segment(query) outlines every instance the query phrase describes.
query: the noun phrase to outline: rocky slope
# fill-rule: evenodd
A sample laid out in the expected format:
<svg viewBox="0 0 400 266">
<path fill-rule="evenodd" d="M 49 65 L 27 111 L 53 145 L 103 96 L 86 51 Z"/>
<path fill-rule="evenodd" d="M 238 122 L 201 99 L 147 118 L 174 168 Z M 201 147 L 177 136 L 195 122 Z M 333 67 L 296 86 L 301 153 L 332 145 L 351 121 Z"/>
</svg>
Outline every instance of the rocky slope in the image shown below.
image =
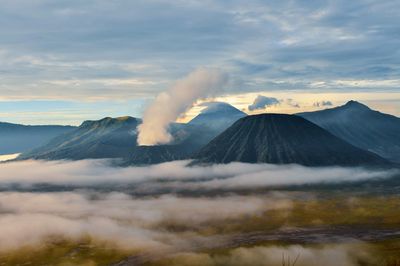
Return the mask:
<svg viewBox="0 0 400 266">
<path fill-rule="evenodd" d="M 400 118 L 372 110 L 367 106 L 355 101 L 350 101 L 342 106 L 330 109 L 320 111 L 303 113 L 297 114 L 327 130 L 336 136 L 358 147 L 375 153 L 385 158 L 394 162 L 400 162 Z"/>
<path fill-rule="evenodd" d="M 128 117 L 112 118 L 108 117 L 97 121 L 85 121 L 75 130 L 64 134 L 55 138 L 45 145 L 26 153 L 22 154 L 18 159 L 36 159 L 53 160 L 66 159 L 75 160 L 93 158 L 116 158 L 128 156 L 136 145 L 136 137 L 137 135 L 136 128 L 140 120 L 132 117 Z"/>
<path fill-rule="evenodd" d="M 326 166 L 337 165 L 346 166 L 369 165 L 382 165 L 388 162 L 375 154 L 358 148 L 342 140 L 325 130 L 301 117 L 293 115 L 277 114 L 263 114 L 244 117 L 235 123 L 213 140 L 194 156 L 194 163 L 227 163 L 236 161 L 240 162 L 255 163 L 288 164 L 299 164 L 309 166 Z"/>
</svg>

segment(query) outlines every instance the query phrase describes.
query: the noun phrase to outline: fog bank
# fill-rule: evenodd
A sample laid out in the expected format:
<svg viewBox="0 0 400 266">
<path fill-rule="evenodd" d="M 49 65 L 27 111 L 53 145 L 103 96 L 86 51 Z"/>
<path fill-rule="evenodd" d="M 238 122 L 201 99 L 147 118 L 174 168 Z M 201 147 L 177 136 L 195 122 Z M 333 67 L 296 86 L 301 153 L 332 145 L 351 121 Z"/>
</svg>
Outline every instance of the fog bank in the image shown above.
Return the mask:
<svg viewBox="0 0 400 266">
<path fill-rule="evenodd" d="M 294 185 L 317 184 L 321 183 L 328 184 L 390 178 L 398 174 L 399 170 L 375 170 L 359 168 L 327 167 L 313 168 L 296 165 L 280 165 L 233 163 L 223 165 L 201 166 L 187 167 L 188 161 L 176 161 L 150 166 L 120 168 L 111 166 L 107 160 L 84 160 L 80 161 L 25 161 L 0 164 L 0 189 L 14 186 L 27 187 L 43 184 L 58 185 L 65 185 L 89 187 L 102 185 L 110 187 L 129 184 L 140 189 L 154 190 L 170 188 L 183 189 L 242 189 Z"/>
<path fill-rule="evenodd" d="M 190 231 L 196 228 L 204 226 L 212 222 L 218 222 L 241 217 L 245 215 L 256 215 L 272 209 L 291 209 L 291 201 L 287 199 L 271 197 L 239 196 L 216 197 L 212 198 L 202 197 L 197 198 L 169 196 L 137 198 L 118 192 L 107 193 L 87 192 L 73 192 L 39 193 L 0 192 L 0 251 L 30 245 L 34 245 L 49 237 L 59 237 L 77 239 L 85 235 L 89 235 L 94 238 L 114 243 L 123 248 L 138 249 L 188 248 L 197 241 L 201 241 L 203 238 Z M 188 227 L 187 232 L 183 234 L 169 232 L 165 227 L 171 225 Z"/>
<path fill-rule="evenodd" d="M 187 167 L 189 161 L 176 161 L 150 166 L 121 168 L 112 166 L 108 160 L 83 160 L 79 161 L 20 161 L 0 164 L 0 186 L 3 190 L 0 194 L 0 252 L 16 249 L 29 245 L 42 245 L 48 239 L 69 239 L 78 241 L 85 236 L 136 252 L 154 252 L 162 254 L 177 254 L 169 265 L 184 262 L 192 263 L 198 262 L 202 265 L 233 265 L 237 264 L 260 265 L 266 261 L 271 265 L 280 265 L 282 253 L 288 254 L 293 258 L 302 253 L 298 265 L 331 265 L 340 259 L 341 265 L 352 266 L 354 250 L 340 247 L 321 249 L 309 249 L 296 246 L 288 247 L 276 247 L 244 248 L 234 249 L 225 255 L 216 256 L 200 253 L 206 248 L 219 248 L 232 246 L 232 234 L 247 242 L 247 226 L 257 225 L 257 219 L 262 218 L 262 224 L 274 221 L 273 213 L 285 216 L 292 212 L 296 203 L 293 195 L 298 195 L 300 201 L 314 197 L 314 193 L 290 192 L 243 193 L 239 195 L 234 189 L 255 189 L 279 186 L 347 182 L 389 178 L 397 174 L 397 170 L 371 170 L 360 168 L 327 167 L 321 168 L 311 168 L 295 165 L 279 165 L 234 163 L 221 165 Z M 44 183 L 49 186 L 39 192 L 33 192 L 32 188 L 43 186 Z M 274 231 L 285 230 L 285 223 L 278 223 Z M 173 188 L 189 191 L 185 194 L 174 194 Z M 147 191 L 146 196 L 136 195 L 134 191 Z M 21 192 L 15 187 L 26 188 L 26 192 Z M 202 193 L 205 191 L 215 191 L 215 193 Z M 223 189 L 227 193 L 218 193 Z M 229 232 L 228 228 L 237 228 Z M 360 249 L 356 254 L 361 256 Z"/>
</svg>

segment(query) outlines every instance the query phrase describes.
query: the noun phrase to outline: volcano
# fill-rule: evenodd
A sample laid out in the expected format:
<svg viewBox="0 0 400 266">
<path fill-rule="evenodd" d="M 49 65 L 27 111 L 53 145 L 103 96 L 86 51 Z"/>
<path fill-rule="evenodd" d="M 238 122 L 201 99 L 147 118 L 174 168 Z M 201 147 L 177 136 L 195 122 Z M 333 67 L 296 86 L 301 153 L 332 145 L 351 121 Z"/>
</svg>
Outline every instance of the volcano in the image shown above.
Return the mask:
<svg viewBox="0 0 400 266">
<path fill-rule="evenodd" d="M 298 164 L 308 166 L 327 166 L 338 165 L 342 166 L 377 165 L 383 165 L 388 163 L 386 160 L 375 154 L 356 147 L 335 136 L 324 129 L 309 121 L 299 116 L 283 114 L 263 114 L 245 117 L 239 120 L 226 130 L 214 139 L 194 156 L 194 163 L 228 163 L 236 161 L 250 163 L 293 164 Z"/>
</svg>

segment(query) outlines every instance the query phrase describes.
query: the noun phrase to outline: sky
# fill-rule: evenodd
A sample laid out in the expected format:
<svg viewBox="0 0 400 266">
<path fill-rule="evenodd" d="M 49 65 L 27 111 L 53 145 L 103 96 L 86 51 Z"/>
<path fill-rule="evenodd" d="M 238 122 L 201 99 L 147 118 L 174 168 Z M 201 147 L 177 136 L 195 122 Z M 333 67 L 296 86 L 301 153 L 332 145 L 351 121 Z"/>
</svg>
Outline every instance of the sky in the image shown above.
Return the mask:
<svg viewBox="0 0 400 266">
<path fill-rule="evenodd" d="M 79 125 L 83 120 L 126 115 L 141 117 L 147 105 L 160 93 L 199 67 L 216 68 L 229 75 L 230 85 L 209 101 L 226 101 L 247 112 L 278 112 L 293 113 L 333 107 L 352 99 L 361 101 L 378 110 L 400 116 L 400 25 L 398 21 L 400 1 L 370 0 L 300 1 L 178 0 L 173 1 L 153 0 L 140 1 L 116 0 L 52 0 L 0 0 L 0 121 L 30 124 L 68 124 Z M 262 102 L 267 98 L 275 98 L 279 103 L 252 110 L 248 108 L 257 99 Z M 188 112 L 181 121 L 188 120 L 200 110 L 198 106 Z"/>
</svg>

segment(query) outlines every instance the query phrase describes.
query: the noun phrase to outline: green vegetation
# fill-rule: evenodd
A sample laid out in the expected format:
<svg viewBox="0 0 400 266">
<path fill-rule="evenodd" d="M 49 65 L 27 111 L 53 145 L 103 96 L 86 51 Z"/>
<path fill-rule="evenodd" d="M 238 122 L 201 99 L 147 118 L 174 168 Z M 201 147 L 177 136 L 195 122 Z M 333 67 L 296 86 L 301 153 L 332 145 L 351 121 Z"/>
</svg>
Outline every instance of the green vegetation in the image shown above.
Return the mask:
<svg viewBox="0 0 400 266">
<path fill-rule="evenodd" d="M 203 235 L 208 236 L 218 234 L 247 233 L 258 231 L 274 231 L 284 228 L 305 228 L 336 227 L 341 226 L 362 228 L 385 229 L 393 229 L 400 228 L 400 213 L 395 210 L 400 210 L 400 196 L 377 197 L 369 196 L 355 197 L 337 196 L 329 198 L 300 199 L 294 200 L 285 208 L 279 208 L 266 211 L 260 214 L 246 215 L 233 219 L 209 221 L 201 225 L 184 224 L 177 221 L 165 222 L 157 227 L 162 227 L 166 230 L 178 233 L 181 232 L 194 231 Z"/>
<path fill-rule="evenodd" d="M 122 250 L 109 243 L 95 241 L 89 237 L 85 237 L 78 241 L 74 241 L 65 239 L 48 239 L 36 247 L 28 246 L 13 251 L 0 253 L 0 266 L 17 265 L 46 265 L 69 266 L 81 265 L 80 266 L 108 265 L 113 262 L 121 260 L 129 254 L 132 254 L 132 251 Z"/>
<path fill-rule="evenodd" d="M 366 243 L 355 243 L 349 244 L 345 243 L 329 244 L 304 244 L 300 246 L 281 243 L 277 243 L 246 247 L 212 250 L 205 252 L 185 252 L 150 262 L 145 264 L 147 266 L 179 266 L 184 265 L 219 266 L 229 265 L 240 266 L 244 265 L 261 266 L 311 266 L 330 265 L 353 266 L 398 266 L 400 262 L 400 239 Z"/>
</svg>

